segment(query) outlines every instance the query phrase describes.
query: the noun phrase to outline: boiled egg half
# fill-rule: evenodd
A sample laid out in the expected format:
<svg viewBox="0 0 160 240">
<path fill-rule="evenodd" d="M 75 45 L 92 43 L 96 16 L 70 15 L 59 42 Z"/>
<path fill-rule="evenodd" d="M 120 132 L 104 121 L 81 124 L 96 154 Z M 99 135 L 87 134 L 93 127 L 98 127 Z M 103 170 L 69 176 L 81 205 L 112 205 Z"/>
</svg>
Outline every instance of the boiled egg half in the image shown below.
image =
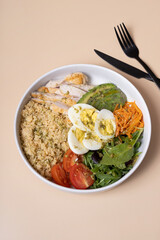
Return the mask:
<svg viewBox="0 0 160 240">
<path fill-rule="evenodd" d="M 116 129 L 116 125 L 115 118 L 112 112 L 106 109 L 103 109 L 98 113 L 97 118 L 95 122 L 95 132 L 98 137 L 103 140 L 107 140 L 114 137 Z"/>
<path fill-rule="evenodd" d="M 95 109 L 95 108 L 90 105 L 86 104 L 76 104 L 69 108 L 68 112 L 68 116 L 73 125 L 81 130 L 86 131 L 93 131 L 94 129 L 95 123 L 97 116 L 97 115 L 99 111 Z"/>
<path fill-rule="evenodd" d="M 71 150 L 77 154 L 84 154 L 88 152 L 90 150 L 97 150 L 102 148 L 105 142 L 114 137 L 116 129 L 116 124 L 114 116 L 112 112 L 108 110 L 104 109 L 100 111 L 99 111 L 90 105 L 86 104 L 75 104 L 75 105 L 71 107 L 68 111 L 68 116 L 73 125 L 70 129 L 68 133 L 68 142 L 71 149 Z"/>
</svg>

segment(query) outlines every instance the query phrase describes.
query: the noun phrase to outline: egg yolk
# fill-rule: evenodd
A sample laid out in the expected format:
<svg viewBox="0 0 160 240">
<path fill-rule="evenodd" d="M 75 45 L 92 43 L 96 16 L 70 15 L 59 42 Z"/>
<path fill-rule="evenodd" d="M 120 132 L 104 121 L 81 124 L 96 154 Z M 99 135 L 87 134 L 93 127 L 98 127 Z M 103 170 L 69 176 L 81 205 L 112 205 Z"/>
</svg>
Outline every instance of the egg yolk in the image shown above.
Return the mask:
<svg viewBox="0 0 160 240">
<path fill-rule="evenodd" d="M 86 140 L 87 139 L 89 139 L 94 140 L 98 142 L 101 142 L 101 140 L 97 135 L 93 135 L 91 132 L 87 132 Z"/>
<path fill-rule="evenodd" d="M 74 132 L 75 135 L 78 140 L 78 141 L 82 143 L 82 142 L 84 138 L 85 132 L 77 128 L 76 129 Z"/>
<path fill-rule="evenodd" d="M 96 118 L 97 118 L 97 111 L 96 113 L 95 109 L 83 109 L 80 114 L 80 119 L 84 125 L 90 129 L 90 130 L 94 130 Z"/>
<path fill-rule="evenodd" d="M 112 122 L 113 121 L 108 119 L 106 120 L 102 120 L 99 125 L 99 131 L 102 135 L 106 136 L 104 135 L 113 135 L 114 134 L 114 130 Z"/>
</svg>

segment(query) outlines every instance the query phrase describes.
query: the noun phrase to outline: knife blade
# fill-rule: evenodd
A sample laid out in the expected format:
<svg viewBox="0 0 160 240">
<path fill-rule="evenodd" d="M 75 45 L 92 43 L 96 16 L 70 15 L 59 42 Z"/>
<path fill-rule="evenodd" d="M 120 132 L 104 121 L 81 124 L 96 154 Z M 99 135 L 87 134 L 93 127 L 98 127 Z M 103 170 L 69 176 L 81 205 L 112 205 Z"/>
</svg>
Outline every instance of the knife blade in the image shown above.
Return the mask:
<svg viewBox="0 0 160 240">
<path fill-rule="evenodd" d="M 153 81 L 151 77 L 147 73 L 128 64 L 117 59 L 106 54 L 95 49 L 94 48 L 95 53 L 104 60 L 113 66 L 122 71 L 134 77 L 139 78 L 144 78 L 148 80 Z"/>
</svg>

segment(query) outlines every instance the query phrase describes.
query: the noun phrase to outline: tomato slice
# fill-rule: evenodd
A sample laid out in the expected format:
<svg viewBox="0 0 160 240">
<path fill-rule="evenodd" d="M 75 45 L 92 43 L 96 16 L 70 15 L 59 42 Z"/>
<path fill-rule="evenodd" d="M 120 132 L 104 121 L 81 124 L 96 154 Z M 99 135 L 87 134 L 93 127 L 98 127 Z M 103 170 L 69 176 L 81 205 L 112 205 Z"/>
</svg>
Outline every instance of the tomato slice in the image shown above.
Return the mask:
<svg viewBox="0 0 160 240">
<path fill-rule="evenodd" d="M 63 161 L 63 167 L 66 172 L 70 172 L 70 169 L 78 160 L 81 161 L 81 155 L 78 155 L 74 153 L 71 149 L 68 149 L 66 153 L 64 154 Z"/>
<path fill-rule="evenodd" d="M 85 189 L 91 186 L 94 182 L 94 176 L 90 169 L 82 163 L 77 163 L 73 165 L 70 170 L 70 180 L 73 186 L 78 189 Z"/>
<path fill-rule="evenodd" d="M 63 168 L 63 164 L 61 163 L 57 163 L 59 164 L 55 164 L 51 169 L 51 173 L 52 177 L 57 184 L 65 187 L 70 187 L 69 178 L 68 178 L 66 173 L 64 169 Z"/>
</svg>

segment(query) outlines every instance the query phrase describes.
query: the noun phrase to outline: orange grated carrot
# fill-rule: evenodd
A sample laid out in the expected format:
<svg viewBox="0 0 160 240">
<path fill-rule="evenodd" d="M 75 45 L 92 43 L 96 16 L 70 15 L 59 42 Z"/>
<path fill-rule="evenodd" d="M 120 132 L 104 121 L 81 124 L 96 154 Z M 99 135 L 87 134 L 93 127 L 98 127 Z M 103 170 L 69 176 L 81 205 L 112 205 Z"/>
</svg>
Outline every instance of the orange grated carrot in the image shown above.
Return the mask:
<svg viewBox="0 0 160 240">
<path fill-rule="evenodd" d="M 135 132 L 138 128 L 142 128 L 144 127 L 143 116 L 142 112 L 136 104 L 135 101 L 133 102 L 126 102 L 124 106 L 122 107 L 121 105 L 119 109 L 117 109 L 118 105 L 117 104 L 113 113 L 115 117 L 116 121 L 116 136 L 127 134 L 130 139 L 132 136 L 131 134 Z"/>
</svg>

